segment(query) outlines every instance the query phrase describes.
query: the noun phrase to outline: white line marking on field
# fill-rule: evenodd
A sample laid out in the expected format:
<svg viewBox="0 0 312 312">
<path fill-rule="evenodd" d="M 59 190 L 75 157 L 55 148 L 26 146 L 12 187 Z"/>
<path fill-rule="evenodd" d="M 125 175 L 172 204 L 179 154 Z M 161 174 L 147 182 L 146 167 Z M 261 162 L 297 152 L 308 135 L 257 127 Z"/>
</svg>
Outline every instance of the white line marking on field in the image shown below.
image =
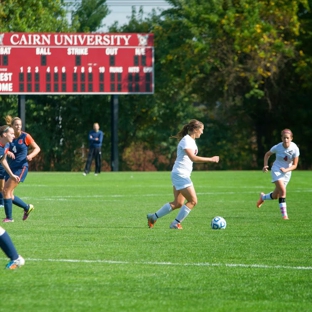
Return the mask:
<svg viewBox="0 0 312 312">
<path fill-rule="evenodd" d="M 105 200 L 117 200 L 126 198 L 129 195 L 117 194 L 95 194 L 91 195 L 60 195 L 45 197 L 41 198 L 37 197 L 36 200 L 43 201 L 72 201 L 79 200 L 82 198 L 86 199 Z M 233 195 L 238 193 L 229 191 L 227 192 L 197 192 L 197 195 L 203 196 L 204 195 L 216 196 L 225 195 Z M 151 197 L 168 196 L 168 193 L 160 193 L 156 194 L 131 194 L 131 197 Z M 297 193 L 299 192 L 302 193 L 308 193 L 312 192 L 312 189 L 307 189 L 303 190 L 295 190 L 291 192 Z M 240 194 L 255 194 L 256 197 L 259 194 L 251 191 L 242 192 L 241 190 Z M 25 200 L 34 200 L 34 198 L 30 197 L 24 197 Z"/>
<path fill-rule="evenodd" d="M 145 265 L 168 266 L 188 266 L 211 267 L 236 267 L 249 268 L 272 269 L 278 269 L 301 270 L 312 270 L 312 267 L 298 266 L 294 266 L 272 265 L 250 264 L 240 264 L 206 263 L 184 263 L 162 262 L 143 262 L 145 261 L 139 262 L 122 261 L 112 260 L 90 260 L 68 259 L 34 259 L 30 258 L 24 260 L 30 261 L 53 262 L 57 262 L 80 263 L 93 263 L 116 264 L 124 264 Z"/>
</svg>

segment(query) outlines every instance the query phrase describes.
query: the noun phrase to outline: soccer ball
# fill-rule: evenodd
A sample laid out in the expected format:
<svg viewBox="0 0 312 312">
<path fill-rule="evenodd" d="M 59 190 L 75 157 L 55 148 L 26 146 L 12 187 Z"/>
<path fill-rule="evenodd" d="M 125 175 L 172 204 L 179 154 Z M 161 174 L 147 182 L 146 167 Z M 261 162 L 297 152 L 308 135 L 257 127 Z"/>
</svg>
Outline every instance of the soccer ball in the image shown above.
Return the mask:
<svg viewBox="0 0 312 312">
<path fill-rule="evenodd" d="M 214 229 L 225 229 L 226 227 L 226 221 L 223 217 L 217 216 L 213 218 L 211 222 L 211 228 Z"/>
</svg>

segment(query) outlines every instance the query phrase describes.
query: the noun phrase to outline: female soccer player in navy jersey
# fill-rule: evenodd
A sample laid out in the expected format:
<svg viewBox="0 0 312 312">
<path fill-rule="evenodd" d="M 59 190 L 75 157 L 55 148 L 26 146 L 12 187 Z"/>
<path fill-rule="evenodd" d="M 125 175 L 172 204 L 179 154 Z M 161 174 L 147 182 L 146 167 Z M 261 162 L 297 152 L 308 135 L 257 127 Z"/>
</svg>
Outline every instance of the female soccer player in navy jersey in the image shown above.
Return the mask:
<svg viewBox="0 0 312 312">
<path fill-rule="evenodd" d="M 2 191 L 3 191 L 5 180 L 5 172 L 6 172 L 2 165 L 0 163 L 0 208 L 3 208 L 4 206 Z"/>
<path fill-rule="evenodd" d="M 286 186 L 290 180 L 292 171 L 296 169 L 299 161 L 299 157 L 300 153 L 298 146 L 293 142 L 293 132 L 289 129 L 285 129 L 281 131 L 281 136 L 282 142 L 281 142 L 274 146 L 266 153 L 264 157 L 264 161 L 263 172 L 267 172 L 269 167 L 268 165 L 268 161 L 271 155 L 276 154 L 276 158 L 271 169 L 272 182 L 276 185 L 274 191 L 267 194 L 261 193 L 256 205 L 259 209 L 265 200 L 269 200 L 278 199 L 280 211 L 284 220 L 288 220 L 287 208 L 286 203 Z"/>
<path fill-rule="evenodd" d="M 190 177 L 193 167 L 193 162 L 201 163 L 210 162 L 219 163 L 219 156 L 207 157 L 203 157 L 197 156 L 198 150 L 195 140 L 199 138 L 202 134 L 204 129 L 203 123 L 197 120 L 193 119 L 180 130 L 177 135 L 173 137 L 179 140 L 177 151 L 177 157 L 171 173 L 171 178 L 173 186 L 174 201 L 167 203 L 155 213 L 151 213 L 147 215 L 148 226 L 152 228 L 158 219 L 166 215 L 176 209 L 181 208 L 176 218 L 170 225 L 170 229 L 182 229 L 181 223 L 188 215 L 197 203 L 197 196 L 192 182 Z"/>
<path fill-rule="evenodd" d="M 28 161 L 30 161 L 40 152 L 40 148 L 31 136 L 27 133 L 22 131 L 22 121 L 19 117 L 15 117 L 7 116 L 6 119 L 7 124 L 11 126 L 14 130 L 15 137 L 12 143 L 10 143 L 10 155 L 12 159 L 8 162 L 12 171 L 16 175 L 20 177 L 20 183 L 24 181 L 27 175 L 28 171 Z M 4 205 L 6 217 L 2 222 L 12 222 L 13 219 L 12 214 L 12 203 L 20 207 L 24 210 L 23 218 L 21 219 L 26 220 L 31 212 L 34 210 L 34 206 L 32 204 L 28 204 L 14 194 L 14 190 L 19 183 L 15 181 L 6 174 L 6 180 L 3 191 Z M 30 147 L 33 149 L 29 155 L 28 153 L 28 148 Z"/>
<path fill-rule="evenodd" d="M 6 266 L 7 269 L 15 269 L 23 265 L 24 265 L 25 261 L 17 252 L 15 247 L 8 233 L 0 226 L 0 247 L 10 260 L 10 261 Z M 13 174 L 8 164 L 6 159 L 7 153 L 9 149 L 9 145 L 8 143 L 13 141 L 14 137 L 14 130 L 9 126 L 5 125 L 0 127 L 0 163 L 6 171 L 12 180 L 19 181 L 19 177 Z"/>
</svg>

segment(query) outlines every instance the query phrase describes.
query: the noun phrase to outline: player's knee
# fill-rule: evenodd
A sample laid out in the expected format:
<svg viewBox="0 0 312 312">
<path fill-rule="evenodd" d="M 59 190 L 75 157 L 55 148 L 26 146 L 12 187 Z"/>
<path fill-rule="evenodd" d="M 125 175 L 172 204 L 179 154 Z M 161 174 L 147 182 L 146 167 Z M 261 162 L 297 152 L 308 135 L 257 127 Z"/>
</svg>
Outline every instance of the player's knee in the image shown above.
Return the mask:
<svg viewBox="0 0 312 312">
<path fill-rule="evenodd" d="M 6 198 L 4 199 L 9 198 L 10 198 L 10 194 L 9 196 L 10 192 L 9 192 L 5 189 L 2 191 L 3 198 Z"/>
<path fill-rule="evenodd" d="M 3 197 L 4 196 L 7 194 L 8 194 L 8 189 L 4 188 L 2 190 Z"/>
<path fill-rule="evenodd" d="M 173 210 L 176 209 L 178 209 L 182 207 L 183 203 L 182 203 L 175 202 L 171 203 L 171 206 Z"/>
<path fill-rule="evenodd" d="M 191 199 L 193 200 L 189 201 L 189 205 L 187 206 L 191 206 L 191 210 L 192 209 L 196 206 L 198 201 L 196 200 L 198 199 Z"/>
</svg>

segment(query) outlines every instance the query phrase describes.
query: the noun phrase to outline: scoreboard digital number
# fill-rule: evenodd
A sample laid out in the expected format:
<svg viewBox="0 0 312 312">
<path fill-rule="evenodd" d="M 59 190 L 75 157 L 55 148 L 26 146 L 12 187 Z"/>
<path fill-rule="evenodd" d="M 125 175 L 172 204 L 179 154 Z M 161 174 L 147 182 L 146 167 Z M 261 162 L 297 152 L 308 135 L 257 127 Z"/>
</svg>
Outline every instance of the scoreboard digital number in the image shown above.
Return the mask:
<svg viewBox="0 0 312 312">
<path fill-rule="evenodd" d="M 128 94 L 154 94 L 154 59 L 153 34 L 121 33 L 0 33 L 0 94 Z"/>
</svg>

